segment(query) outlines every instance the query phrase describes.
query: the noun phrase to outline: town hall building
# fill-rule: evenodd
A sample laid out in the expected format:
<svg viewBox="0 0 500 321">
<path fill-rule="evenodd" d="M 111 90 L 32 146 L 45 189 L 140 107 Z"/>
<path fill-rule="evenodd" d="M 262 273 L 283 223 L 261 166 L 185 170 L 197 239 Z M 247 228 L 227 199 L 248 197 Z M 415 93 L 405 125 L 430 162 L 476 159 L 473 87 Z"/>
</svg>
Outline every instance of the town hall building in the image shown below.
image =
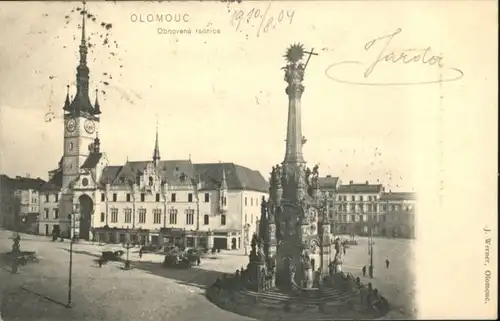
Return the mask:
<svg viewBox="0 0 500 321">
<path fill-rule="evenodd" d="M 233 163 L 212 163 L 196 164 L 189 160 L 162 160 L 160 156 L 158 128 L 151 160 L 129 161 L 122 165 L 110 165 L 106 155 L 100 148 L 99 132 L 101 109 L 96 93 L 95 102 L 91 103 L 89 92 L 89 69 L 87 65 L 87 46 L 85 34 L 85 14 L 83 14 L 81 43 L 79 49 L 80 58 L 76 78 L 76 94 L 72 100 L 69 95 L 69 85 L 64 105 L 64 124 L 63 155 L 56 169 L 49 172 L 49 180 L 40 191 L 39 235 L 76 236 L 82 239 L 111 243 L 133 243 L 162 245 L 168 243 L 186 246 L 200 246 L 209 248 L 238 249 L 249 244 L 248 237 L 256 231 L 262 197 L 268 198 L 268 183 L 259 172 Z"/>
</svg>

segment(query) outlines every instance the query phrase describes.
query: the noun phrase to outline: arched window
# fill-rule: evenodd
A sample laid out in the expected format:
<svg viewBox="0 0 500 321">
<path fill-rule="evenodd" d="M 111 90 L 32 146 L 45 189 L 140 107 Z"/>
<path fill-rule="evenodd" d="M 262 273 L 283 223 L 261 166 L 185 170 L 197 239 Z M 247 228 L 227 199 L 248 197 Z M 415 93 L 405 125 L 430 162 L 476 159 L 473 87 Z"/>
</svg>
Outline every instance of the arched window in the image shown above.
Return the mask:
<svg viewBox="0 0 500 321">
<path fill-rule="evenodd" d="M 210 215 L 206 214 L 204 216 L 204 225 L 209 225 L 209 216 Z"/>
</svg>

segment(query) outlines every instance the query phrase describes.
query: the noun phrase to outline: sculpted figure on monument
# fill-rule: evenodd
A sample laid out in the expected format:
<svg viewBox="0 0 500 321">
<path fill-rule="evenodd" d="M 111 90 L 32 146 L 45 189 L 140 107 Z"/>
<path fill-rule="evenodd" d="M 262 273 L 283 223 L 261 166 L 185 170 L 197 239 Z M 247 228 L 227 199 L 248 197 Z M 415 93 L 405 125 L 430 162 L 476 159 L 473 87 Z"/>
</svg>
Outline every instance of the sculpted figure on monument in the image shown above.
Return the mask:
<svg viewBox="0 0 500 321">
<path fill-rule="evenodd" d="M 305 179 L 307 184 L 310 185 L 311 181 L 310 183 L 310 177 L 312 173 L 311 169 L 308 166 L 305 171 Z"/>
<path fill-rule="evenodd" d="M 270 185 L 273 186 L 275 184 L 276 180 L 276 172 L 277 172 L 275 167 L 273 165 L 272 170 L 270 173 Z"/>
<path fill-rule="evenodd" d="M 258 241 L 258 251 L 257 256 L 258 260 L 263 261 L 265 260 L 264 246 L 262 238 Z"/>
<path fill-rule="evenodd" d="M 281 68 L 285 70 L 285 75 L 284 79 L 288 84 L 293 85 L 301 85 L 302 82 L 304 78 L 304 64 L 300 63 L 293 62 L 288 64 L 285 67 Z"/>
</svg>

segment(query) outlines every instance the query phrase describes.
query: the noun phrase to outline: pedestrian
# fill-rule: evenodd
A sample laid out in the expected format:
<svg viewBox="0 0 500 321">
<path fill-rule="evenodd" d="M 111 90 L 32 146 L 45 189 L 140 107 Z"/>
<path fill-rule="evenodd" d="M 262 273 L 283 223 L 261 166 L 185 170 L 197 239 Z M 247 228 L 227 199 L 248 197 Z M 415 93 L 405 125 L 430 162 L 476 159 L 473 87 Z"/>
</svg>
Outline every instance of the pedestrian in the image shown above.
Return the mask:
<svg viewBox="0 0 500 321">
<path fill-rule="evenodd" d="M 142 247 L 139 252 L 139 258 L 142 259 Z"/>
<path fill-rule="evenodd" d="M 99 258 L 98 261 L 99 268 L 102 268 L 103 261 L 102 258 Z"/>
<path fill-rule="evenodd" d="M 387 258 L 385 262 L 386 264 L 386 268 L 390 268 L 389 267 L 390 262 Z"/>
<path fill-rule="evenodd" d="M 366 275 L 366 265 L 364 265 L 362 269 L 362 272 L 364 278 Z"/>
<path fill-rule="evenodd" d="M 11 273 L 13 274 L 17 274 L 18 272 L 18 259 L 19 258 L 15 257 L 12 264 L 12 269 Z"/>
<path fill-rule="evenodd" d="M 201 260 L 199 256 L 197 258 L 197 265 L 199 266 L 201 264 Z"/>
</svg>

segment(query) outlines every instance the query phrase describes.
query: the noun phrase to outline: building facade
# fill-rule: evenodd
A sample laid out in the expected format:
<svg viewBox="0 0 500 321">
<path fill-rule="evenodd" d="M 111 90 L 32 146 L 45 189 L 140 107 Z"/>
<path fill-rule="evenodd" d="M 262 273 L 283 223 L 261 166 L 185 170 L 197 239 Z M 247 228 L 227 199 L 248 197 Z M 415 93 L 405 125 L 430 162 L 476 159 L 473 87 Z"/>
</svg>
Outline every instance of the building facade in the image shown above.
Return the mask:
<svg viewBox="0 0 500 321">
<path fill-rule="evenodd" d="M 1 221 L 2 227 L 22 232 L 33 233 L 38 232 L 37 222 L 39 213 L 39 193 L 42 187 L 46 182 L 39 178 L 35 178 L 16 176 L 15 178 L 11 178 L 5 175 L 1 175 L 0 182 L 0 193 L 1 197 L 0 201 Z"/>
<path fill-rule="evenodd" d="M 64 124 L 63 155 L 57 168 L 49 172 L 49 182 L 43 186 L 40 205 L 39 233 L 46 235 L 56 234 L 62 237 L 78 236 L 83 239 L 94 239 L 101 242 L 120 243 L 126 242 L 162 245 L 166 243 L 175 243 L 186 246 L 197 246 L 225 248 L 240 248 L 243 242 L 242 238 L 244 225 L 250 221 L 250 234 L 255 231 L 256 224 L 251 224 L 259 214 L 259 200 L 268 195 L 268 184 L 259 172 L 231 163 L 194 164 L 190 160 L 161 160 L 157 128 L 152 158 L 144 161 L 128 161 L 122 165 L 110 165 L 106 155 L 100 148 L 100 140 L 97 134 L 100 123 L 101 108 L 96 95 L 94 105 L 89 100 L 89 69 L 87 65 L 87 47 L 85 35 L 85 15 L 83 15 L 79 64 L 77 68 L 76 95 L 70 100 L 69 87 L 64 106 Z"/>
<path fill-rule="evenodd" d="M 340 185 L 337 190 L 336 199 L 336 208 L 335 233 L 344 234 L 371 235 L 379 235 L 379 228 L 378 224 L 380 211 L 380 200 L 381 196 L 384 191 L 384 187 L 380 184 L 371 184 L 367 181 L 364 183 L 354 183 L 351 181 L 346 185 Z"/>
<path fill-rule="evenodd" d="M 390 237 L 413 238 L 415 237 L 415 230 L 416 224 L 415 220 L 416 206 L 416 193 L 398 192 L 395 193 L 391 192 L 388 193 L 382 193 L 380 200 L 380 204 L 381 210 L 379 224 L 380 235 Z"/>
</svg>

